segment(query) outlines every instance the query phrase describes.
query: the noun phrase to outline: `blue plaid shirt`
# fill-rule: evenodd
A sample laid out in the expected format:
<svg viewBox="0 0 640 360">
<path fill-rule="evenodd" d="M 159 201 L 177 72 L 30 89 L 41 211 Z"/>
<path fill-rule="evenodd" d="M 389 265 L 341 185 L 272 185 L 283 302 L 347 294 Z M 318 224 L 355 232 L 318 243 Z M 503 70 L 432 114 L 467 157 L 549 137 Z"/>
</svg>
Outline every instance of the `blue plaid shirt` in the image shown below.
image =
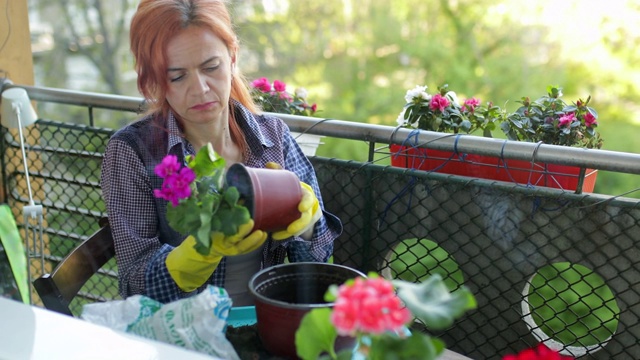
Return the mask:
<svg viewBox="0 0 640 360">
<path fill-rule="evenodd" d="M 208 281 L 198 290 L 188 293 L 181 290 L 170 275 L 165 264 L 166 255 L 187 236 L 161 230 L 162 224 L 166 224 L 166 202 L 154 197 L 153 190 L 158 187 L 153 170 L 158 161 L 158 150 L 165 154 L 195 154 L 194 148 L 183 136 L 175 117 L 170 113 L 167 119 L 160 119 L 162 142 L 153 142 L 154 146 L 162 146 L 162 150 L 141 148 L 142 138 L 158 132 L 159 125 L 158 118 L 147 117 L 125 127 L 114 134 L 107 145 L 102 166 L 101 185 L 115 244 L 120 294 L 123 298 L 137 294 L 142 294 L 165 303 L 199 293 L 208 284 L 224 287 L 226 260 L 222 260 Z M 281 119 L 270 116 L 252 114 L 236 101 L 235 106 L 236 119 L 243 130 L 248 143 L 249 151 L 244 164 L 251 167 L 265 167 L 266 162 L 276 162 L 286 169 L 296 173 L 301 180 L 313 188 L 323 210 L 323 216 L 315 226 L 312 239 L 308 241 L 298 237 L 276 242 L 268 238 L 262 254 L 261 268 L 283 263 L 286 257 L 292 262 L 307 261 L 326 262 L 333 252 L 333 241 L 342 232 L 342 226 L 338 218 L 324 210 L 324 206 L 313 167 L 291 135 L 288 128 Z"/>
</svg>

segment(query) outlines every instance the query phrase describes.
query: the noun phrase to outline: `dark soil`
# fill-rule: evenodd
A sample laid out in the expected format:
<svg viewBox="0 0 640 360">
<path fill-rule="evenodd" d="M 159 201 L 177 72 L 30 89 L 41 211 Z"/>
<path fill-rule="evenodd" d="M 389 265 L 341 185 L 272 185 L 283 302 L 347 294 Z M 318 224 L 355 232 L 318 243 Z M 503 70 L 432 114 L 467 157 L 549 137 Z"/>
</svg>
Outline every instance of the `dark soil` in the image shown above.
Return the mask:
<svg viewBox="0 0 640 360">
<path fill-rule="evenodd" d="M 240 326 L 238 327 L 228 326 L 226 330 L 226 337 L 231 343 L 238 354 L 241 360 L 286 360 L 286 359 L 269 354 L 263 347 L 258 334 L 257 325 L 252 325 Z"/>
</svg>

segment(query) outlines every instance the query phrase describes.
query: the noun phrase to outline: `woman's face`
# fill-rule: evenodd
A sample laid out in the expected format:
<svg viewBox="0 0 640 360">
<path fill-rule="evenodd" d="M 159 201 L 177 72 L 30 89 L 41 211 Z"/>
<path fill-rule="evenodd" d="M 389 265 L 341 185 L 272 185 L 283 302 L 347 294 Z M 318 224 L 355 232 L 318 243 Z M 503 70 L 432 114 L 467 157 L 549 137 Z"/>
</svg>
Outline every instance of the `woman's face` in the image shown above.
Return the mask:
<svg viewBox="0 0 640 360">
<path fill-rule="evenodd" d="M 170 40 L 167 47 L 168 65 L 166 76 L 168 87 L 166 98 L 170 106 L 186 127 L 190 124 L 203 124 L 228 119 L 228 104 L 231 88 L 232 68 L 235 62 L 223 41 L 209 30 L 192 26 L 183 30 Z"/>
</svg>

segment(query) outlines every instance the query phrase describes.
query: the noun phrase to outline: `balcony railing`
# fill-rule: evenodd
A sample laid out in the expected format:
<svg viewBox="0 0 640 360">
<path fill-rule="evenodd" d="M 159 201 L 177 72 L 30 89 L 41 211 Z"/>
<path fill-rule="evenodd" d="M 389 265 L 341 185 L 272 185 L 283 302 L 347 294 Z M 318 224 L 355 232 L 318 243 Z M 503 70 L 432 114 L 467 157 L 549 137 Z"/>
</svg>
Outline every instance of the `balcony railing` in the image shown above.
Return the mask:
<svg viewBox="0 0 640 360">
<path fill-rule="evenodd" d="M 438 334 L 451 349 L 475 359 L 497 359 L 544 341 L 565 353 L 587 359 L 640 359 L 640 220 L 640 200 L 581 191 L 581 184 L 573 191 L 388 166 L 389 144 L 410 144 L 424 148 L 572 166 L 640 175 L 640 155 L 600 150 L 587 150 L 468 136 L 457 136 L 338 120 L 280 115 L 294 131 L 367 144 L 368 161 L 312 157 L 327 209 L 343 220 L 344 232 L 335 242 L 334 261 L 366 272 L 375 271 L 385 276 L 420 281 L 430 274 L 440 274 L 453 290 L 463 284 L 473 291 L 479 308 L 466 314 L 450 328 Z M 32 184 L 36 202 L 44 205 L 45 270 L 33 262 L 30 269 L 34 277 L 50 269 L 79 242 L 98 228 L 98 218 L 107 215 L 101 196 L 99 181 L 102 153 L 113 130 L 96 126 L 107 110 L 113 119 L 133 119 L 145 106 L 139 98 L 23 86 L 39 105 L 40 121 L 26 129 Z M 17 133 L 2 128 L 0 151 L 3 191 L 21 226 L 20 210 L 28 200 Z M 118 298 L 115 261 L 81 291 L 85 296 L 74 305 L 77 312 L 83 302 Z M 72 122 L 58 115 L 57 105 L 82 109 Z"/>
</svg>

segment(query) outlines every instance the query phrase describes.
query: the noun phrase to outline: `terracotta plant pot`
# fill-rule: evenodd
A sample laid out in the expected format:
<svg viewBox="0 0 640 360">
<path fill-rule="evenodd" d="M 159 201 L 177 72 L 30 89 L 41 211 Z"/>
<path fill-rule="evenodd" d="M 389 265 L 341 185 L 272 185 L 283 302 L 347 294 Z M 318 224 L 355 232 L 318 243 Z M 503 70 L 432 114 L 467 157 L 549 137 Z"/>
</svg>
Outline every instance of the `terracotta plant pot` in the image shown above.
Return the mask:
<svg viewBox="0 0 640 360">
<path fill-rule="evenodd" d="M 408 147 L 392 144 L 390 148 L 392 154 L 391 159 L 392 166 L 407 168 L 418 169 L 426 171 L 431 171 L 455 175 L 468 176 L 467 164 L 462 162 L 461 157 L 465 154 L 456 154 L 455 152 L 432 149 Z"/>
<path fill-rule="evenodd" d="M 235 186 L 238 190 L 255 223 L 254 228 L 269 232 L 282 230 L 301 216 L 298 206 L 302 198 L 302 191 L 299 179 L 295 173 L 285 170 L 255 168 L 247 167 L 237 162 L 229 168 L 226 174 L 226 182 L 228 186 Z"/>
<path fill-rule="evenodd" d="M 295 334 L 304 315 L 314 308 L 332 307 L 333 303 L 324 302 L 324 295 L 331 284 L 340 285 L 351 278 L 366 276 L 359 271 L 342 265 L 324 263 L 306 262 L 279 265 L 262 270 L 253 276 L 249 283 L 249 289 L 255 300 L 258 333 L 265 349 L 273 355 L 291 359 L 298 359 L 295 344 Z M 337 351 L 355 346 L 355 339 L 347 337 L 338 337 L 335 347 Z"/>
</svg>

